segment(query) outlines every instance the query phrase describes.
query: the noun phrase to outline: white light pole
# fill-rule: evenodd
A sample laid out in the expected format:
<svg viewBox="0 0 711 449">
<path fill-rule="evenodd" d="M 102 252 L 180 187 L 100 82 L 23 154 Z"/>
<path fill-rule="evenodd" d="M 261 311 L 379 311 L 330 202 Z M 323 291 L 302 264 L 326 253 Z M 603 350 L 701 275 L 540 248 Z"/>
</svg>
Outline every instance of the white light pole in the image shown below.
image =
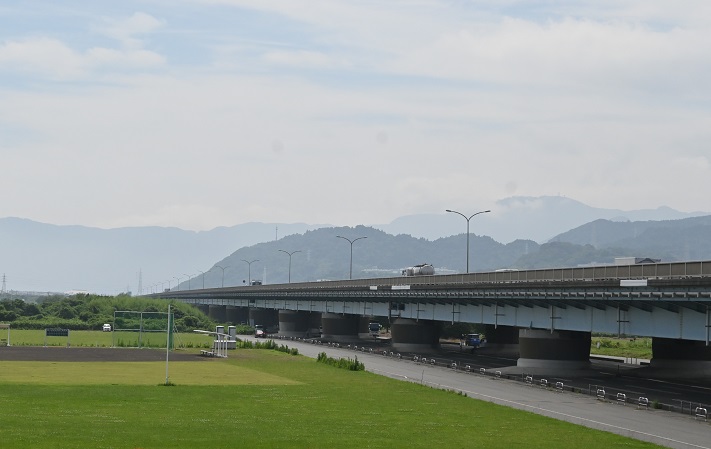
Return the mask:
<svg viewBox="0 0 711 449">
<path fill-rule="evenodd" d="M 291 257 L 293 254 L 301 252 L 300 250 L 295 250 L 297 251 L 290 252 L 283 250 L 279 249 L 278 251 L 283 252 L 289 255 L 289 272 L 288 277 L 289 281 L 288 282 L 290 283 L 291 261 Z"/>
<path fill-rule="evenodd" d="M 248 261 L 243 259 L 242 261 L 248 264 L 248 276 L 247 285 L 251 285 L 252 284 L 251 275 L 251 265 L 254 261 L 255 262 L 259 261 L 259 259 L 251 260 L 253 261 Z"/>
<path fill-rule="evenodd" d="M 224 267 L 221 266 L 215 265 L 216 267 L 221 269 L 222 271 L 222 286 L 224 289 L 224 272 L 226 268 L 230 268 L 228 267 L 230 266 Z"/>
<path fill-rule="evenodd" d="M 204 289 L 204 276 L 205 272 L 201 270 L 197 270 L 201 273 L 202 273 L 202 289 Z"/>
<path fill-rule="evenodd" d="M 460 212 L 448 209 L 447 208 L 446 212 L 453 213 L 457 214 L 465 218 L 467 222 L 466 251 L 466 273 L 469 273 L 469 252 L 470 230 L 469 232 L 470 226 L 470 220 L 475 216 L 480 214 L 492 212 L 488 210 L 477 212 L 468 217 Z"/>
<path fill-rule="evenodd" d="M 353 243 L 358 240 L 368 238 L 365 236 L 356 238 L 352 240 L 342 236 L 338 235 L 335 237 L 340 238 L 346 240 L 350 243 L 350 262 L 349 279 L 352 279 L 352 263 L 353 247 Z"/>
<path fill-rule="evenodd" d="M 191 290 L 191 282 L 190 284 L 191 276 L 193 275 L 185 274 L 183 275 L 187 276 L 188 280 L 188 290 Z"/>
</svg>

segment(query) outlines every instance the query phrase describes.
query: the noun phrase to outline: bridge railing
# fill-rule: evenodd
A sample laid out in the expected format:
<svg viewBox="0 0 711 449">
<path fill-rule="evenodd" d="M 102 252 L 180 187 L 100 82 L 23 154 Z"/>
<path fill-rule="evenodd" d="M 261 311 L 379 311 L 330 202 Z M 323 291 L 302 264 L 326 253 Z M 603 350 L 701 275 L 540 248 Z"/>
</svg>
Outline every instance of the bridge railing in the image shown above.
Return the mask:
<svg viewBox="0 0 711 449">
<path fill-rule="evenodd" d="M 605 265 L 585 267 L 561 268 L 551 268 L 527 270 L 511 270 L 480 272 L 464 274 L 455 274 L 420 276 L 405 276 L 301 283 L 295 284 L 281 284 L 285 288 L 330 288 L 346 286 L 361 287 L 384 285 L 432 285 L 489 283 L 556 281 L 595 281 L 629 279 L 654 279 L 677 278 L 711 277 L 711 261 L 688 261 L 684 262 L 654 263 L 629 265 Z"/>
<path fill-rule="evenodd" d="M 365 288 L 393 288 L 393 286 L 410 287 L 424 286 L 445 288 L 449 286 L 483 284 L 495 284 L 525 282 L 550 282 L 571 281 L 584 282 L 593 281 L 604 282 L 635 279 L 646 279 L 657 280 L 672 279 L 711 278 L 711 261 L 689 261 L 685 262 L 654 263 L 629 265 L 607 265 L 584 267 L 493 271 L 462 274 L 431 275 L 427 276 L 405 276 L 310 282 L 217 288 L 202 290 L 176 291 L 151 295 L 157 297 L 189 296 L 197 293 L 205 295 L 228 295 L 235 292 L 281 291 L 292 291 L 300 289 L 318 290 L 339 289 L 346 291 L 350 289 L 359 290 Z"/>
</svg>

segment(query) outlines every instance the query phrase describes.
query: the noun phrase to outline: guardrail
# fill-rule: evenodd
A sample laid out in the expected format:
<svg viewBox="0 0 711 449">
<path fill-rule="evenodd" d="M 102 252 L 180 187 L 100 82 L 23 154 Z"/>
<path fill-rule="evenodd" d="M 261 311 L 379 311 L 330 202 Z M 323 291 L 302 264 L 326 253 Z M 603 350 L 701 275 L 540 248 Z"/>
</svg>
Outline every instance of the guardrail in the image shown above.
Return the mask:
<svg viewBox="0 0 711 449">
<path fill-rule="evenodd" d="M 706 422 L 708 417 L 708 412 L 706 408 L 698 407 L 697 406 L 694 413 L 695 419 L 702 419 Z"/>
<path fill-rule="evenodd" d="M 504 374 L 501 370 L 489 369 L 482 367 L 477 368 L 468 363 L 463 365 L 453 360 L 441 359 L 415 354 L 402 354 L 398 352 L 383 350 L 374 351 L 374 349 L 356 345 L 342 345 L 338 343 L 326 342 L 317 339 L 273 336 L 275 339 L 299 341 L 316 345 L 322 345 L 374 354 L 380 354 L 387 357 L 419 364 L 459 371 L 465 374 L 477 374 L 481 376 L 489 376 L 494 380 L 503 379 L 522 382 L 530 386 L 538 385 L 542 388 L 551 389 L 551 384 L 547 378 L 536 379 L 532 374 Z M 663 404 L 656 401 L 650 402 L 649 398 L 640 395 L 636 402 L 636 408 L 647 410 L 651 408 L 664 410 L 693 416 L 695 420 L 708 421 L 709 415 L 708 411 L 711 406 L 695 402 L 677 399 L 678 405 Z M 609 394 L 604 386 L 590 384 L 587 389 L 566 385 L 560 381 L 554 383 L 554 391 L 561 393 L 565 391 L 593 396 L 599 401 L 625 405 L 629 402 L 635 403 L 628 398 L 628 393 L 620 392 L 614 392 Z"/>
<path fill-rule="evenodd" d="M 421 285 L 425 286 L 475 284 L 489 284 L 519 282 L 596 281 L 612 281 L 642 279 L 655 280 L 705 278 L 711 277 L 711 261 L 687 261 L 685 262 L 648 263 L 629 265 L 604 265 L 587 267 L 553 268 L 526 270 L 492 271 L 461 274 L 418 276 L 405 276 L 312 282 L 216 288 L 198 290 L 172 291 L 152 294 L 147 296 L 170 298 L 200 294 L 210 295 L 234 292 L 257 292 L 267 290 L 285 290 L 312 289 L 316 290 L 382 287 L 402 285 L 415 286 Z"/>
</svg>

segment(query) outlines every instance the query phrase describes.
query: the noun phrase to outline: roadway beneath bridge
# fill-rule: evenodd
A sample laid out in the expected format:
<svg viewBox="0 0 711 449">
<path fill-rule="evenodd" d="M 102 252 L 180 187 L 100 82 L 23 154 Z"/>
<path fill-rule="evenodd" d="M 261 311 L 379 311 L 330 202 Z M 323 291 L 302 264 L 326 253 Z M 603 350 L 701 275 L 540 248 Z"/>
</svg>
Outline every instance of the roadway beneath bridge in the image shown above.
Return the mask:
<svg viewBox="0 0 711 449">
<path fill-rule="evenodd" d="M 297 348 L 301 354 L 315 359 L 320 352 L 326 352 L 329 357 L 353 358 L 355 354 L 365 365 L 367 371 L 397 379 L 465 393 L 469 397 L 539 414 L 553 418 L 673 448 L 686 449 L 711 449 L 711 425 L 707 422 L 696 420 L 690 415 L 654 409 L 638 408 L 632 404 L 622 405 L 614 399 L 600 400 L 594 396 L 566 391 L 559 392 L 553 388 L 543 388 L 537 383 L 528 384 L 521 381 L 482 375 L 478 371 L 466 372 L 445 367 L 413 362 L 408 358 L 399 359 L 376 352 L 355 352 L 351 349 L 309 343 L 307 340 L 297 341 L 288 340 L 288 346 Z M 470 360 L 477 360 L 483 365 L 493 367 L 510 363 L 510 359 L 498 360 L 494 357 L 470 355 Z M 623 381 L 636 387 L 638 379 L 622 377 Z M 671 389 L 667 384 L 657 384 L 656 389 Z M 442 356 L 456 352 L 443 349 Z M 604 369 L 599 376 L 609 376 Z M 589 381 L 598 381 L 596 376 Z"/>
</svg>

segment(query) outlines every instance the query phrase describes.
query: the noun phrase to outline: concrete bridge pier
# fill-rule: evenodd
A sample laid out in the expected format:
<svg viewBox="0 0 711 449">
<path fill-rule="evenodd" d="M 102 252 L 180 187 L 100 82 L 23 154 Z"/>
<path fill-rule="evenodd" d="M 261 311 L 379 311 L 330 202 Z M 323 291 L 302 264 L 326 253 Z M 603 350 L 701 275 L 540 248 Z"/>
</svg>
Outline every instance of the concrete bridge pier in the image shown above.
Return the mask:
<svg viewBox="0 0 711 449">
<path fill-rule="evenodd" d="M 650 363 L 650 368 L 654 370 L 655 374 L 689 378 L 708 378 L 711 374 L 711 346 L 706 346 L 705 341 L 699 341 L 653 337 L 652 342 L 652 351 L 653 357 Z"/>
<path fill-rule="evenodd" d="M 209 305 L 208 314 L 209 318 L 219 323 L 223 323 L 227 321 L 226 306 L 220 305 Z"/>
<path fill-rule="evenodd" d="M 490 325 L 485 325 L 484 335 L 487 344 L 476 351 L 479 352 L 495 353 L 501 355 L 518 356 L 519 352 L 519 328 L 514 326 Z"/>
<path fill-rule="evenodd" d="M 439 348 L 439 339 L 440 329 L 436 322 L 428 320 L 418 320 L 402 318 L 398 318 L 391 324 L 392 348 L 402 352 L 429 352 Z"/>
<path fill-rule="evenodd" d="M 536 329 L 519 329 L 519 357 L 516 367 L 528 369 L 533 373 L 542 371 L 553 373 L 565 370 L 578 370 L 590 368 L 590 354 L 591 332 L 566 331 L 560 330 L 553 331 Z"/>
<path fill-rule="evenodd" d="M 365 329 L 362 328 L 364 322 L 360 315 L 323 313 L 321 319 L 322 333 L 321 337 L 324 339 L 339 342 L 355 342 L 359 340 L 362 333 L 367 333 L 367 321 L 365 321 Z"/>
<path fill-rule="evenodd" d="M 249 324 L 252 326 L 261 324 L 268 333 L 275 332 L 277 331 L 279 323 L 279 315 L 277 310 L 273 309 L 269 309 L 249 308 Z"/>
<path fill-rule="evenodd" d="M 249 308 L 245 307 L 231 306 L 226 306 L 226 321 L 235 324 L 247 323 L 249 320 Z"/>
<path fill-rule="evenodd" d="M 305 337 L 317 335 L 319 327 L 321 326 L 321 314 L 316 312 L 284 310 L 280 310 L 278 314 L 279 318 L 279 335 L 287 337 Z"/>
</svg>

